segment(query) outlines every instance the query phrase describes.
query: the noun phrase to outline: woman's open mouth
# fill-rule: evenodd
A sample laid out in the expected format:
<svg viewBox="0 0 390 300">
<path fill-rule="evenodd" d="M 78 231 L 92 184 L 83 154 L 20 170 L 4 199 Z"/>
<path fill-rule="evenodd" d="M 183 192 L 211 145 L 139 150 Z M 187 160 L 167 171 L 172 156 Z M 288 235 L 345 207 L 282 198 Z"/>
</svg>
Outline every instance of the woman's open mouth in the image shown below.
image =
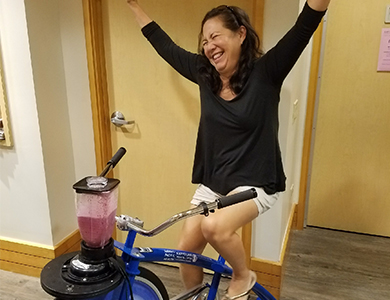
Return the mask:
<svg viewBox="0 0 390 300">
<path fill-rule="evenodd" d="M 215 62 L 213 63 L 218 63 L 221 59 L 222 55 L 223 57 L 224 52 L 219 52 L 217 53 L 213 55 L 212 56 L 212 60 Z"/>
</svg>

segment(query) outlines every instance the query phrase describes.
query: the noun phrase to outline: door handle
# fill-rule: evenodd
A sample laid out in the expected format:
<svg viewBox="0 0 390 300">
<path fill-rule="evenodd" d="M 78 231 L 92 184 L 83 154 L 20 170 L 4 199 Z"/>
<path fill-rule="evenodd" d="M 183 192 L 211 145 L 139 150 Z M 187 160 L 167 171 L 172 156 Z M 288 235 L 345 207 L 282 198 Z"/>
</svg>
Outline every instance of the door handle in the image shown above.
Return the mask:
<svg viewBox="0 0 390 300">
<path fill-rule="evenodd" d="M 124 118 L 126 117 L 119 111 L 115 111 L 111 116 L 111 124 L 112 122 L 115 126 L 120 127 L 124 125 L 128 125 L 133 124 L 136 122 L 133 120 L 128 121 Z"/>
</svg>

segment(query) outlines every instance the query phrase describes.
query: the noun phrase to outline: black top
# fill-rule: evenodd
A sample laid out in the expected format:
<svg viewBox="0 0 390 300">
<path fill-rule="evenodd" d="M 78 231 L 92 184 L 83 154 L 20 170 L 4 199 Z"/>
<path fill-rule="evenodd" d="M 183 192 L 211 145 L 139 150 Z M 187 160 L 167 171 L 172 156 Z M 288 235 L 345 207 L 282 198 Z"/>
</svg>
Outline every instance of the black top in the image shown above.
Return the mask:
<svg viewBox="0 0 390 300">
<path fill-rule="evenodd" d="M 250 76 L 242 91 L 232 101 L 227 101 L 213 93 L 207 82 L 202 81 L 199 71 L 203 63 L 208 63 L 201 55 L 188 52 L 176 45 L 164 31 L 154 21 L 142 28 L 142 32 L 161 56 L 184 77 L 199 85 L 201 105 L 201 114 L 193 170 L 192 182 L 204 184 L 213 190 L 224 195 L 239 186 L 251 186 L 262 187 L 269 194 L 285 190 L 285 175 L 283 169 L 280 149 L 278 139 L 278 108 L 282 83 L 294 65 L 318 26 L 325 12 L 319 12 L 312 9 L 306 4 L 296 23 L 277 45 L 260 58 L 256 60 Z"/>
</svg>

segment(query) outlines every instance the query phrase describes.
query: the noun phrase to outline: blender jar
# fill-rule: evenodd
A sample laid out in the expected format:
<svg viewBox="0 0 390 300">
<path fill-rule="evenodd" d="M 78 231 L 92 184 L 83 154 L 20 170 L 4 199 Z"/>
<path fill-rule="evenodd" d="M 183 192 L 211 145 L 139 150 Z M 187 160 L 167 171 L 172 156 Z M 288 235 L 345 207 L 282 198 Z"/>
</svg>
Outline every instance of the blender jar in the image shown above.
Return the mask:
<svg viewBox="0 0 390 300">
<path fill-rule="evenodd" d="M 118 188 L 119 180 L 115 179 L 108 179 L 104 177 L 93 176 L 82 179 L 73 186 L 76 192 L 76 213 L 81 237 L 88 247 L 95 248 L 100 248 L 105 246 L 110 239 L 114 229 L 117 206 L 118 194 Z"/>
</svg>

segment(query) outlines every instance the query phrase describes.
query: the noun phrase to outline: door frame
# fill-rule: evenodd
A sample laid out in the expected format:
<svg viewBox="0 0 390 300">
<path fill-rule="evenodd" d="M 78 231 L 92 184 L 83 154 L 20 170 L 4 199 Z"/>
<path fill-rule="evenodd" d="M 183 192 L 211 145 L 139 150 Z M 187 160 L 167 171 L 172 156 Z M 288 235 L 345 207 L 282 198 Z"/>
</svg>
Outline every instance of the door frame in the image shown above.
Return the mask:
<svg viewBox="0 0 390 300">
<path fill-rule="evenodd" d="M 83 8 L 85 34 L 89 80 L 93 125 L 97 173 L 100 174 L 113 154 L 112 149 L 110 125 L 109 100 L 106 67 L 103 29 L 102 0 L 82 0 Z"/>
<path fill-rule="evenodd" d="M 323 19 L 313 36 L 312 43 L 312 51 L 310 69 L 308 91 L 306 112 L 304 132 L 304 138 L 302 152 L 301 171 L 299 193 L 296 218 L 295 229 L 302 230 L 305 226 L 306 202 L 307 202 L 310 166 L 313 144 L 313 129 L 315 113 L 316 101 L 320 68 L 321 52 L 323 37 L 324 22 Z"/>
</svg>

